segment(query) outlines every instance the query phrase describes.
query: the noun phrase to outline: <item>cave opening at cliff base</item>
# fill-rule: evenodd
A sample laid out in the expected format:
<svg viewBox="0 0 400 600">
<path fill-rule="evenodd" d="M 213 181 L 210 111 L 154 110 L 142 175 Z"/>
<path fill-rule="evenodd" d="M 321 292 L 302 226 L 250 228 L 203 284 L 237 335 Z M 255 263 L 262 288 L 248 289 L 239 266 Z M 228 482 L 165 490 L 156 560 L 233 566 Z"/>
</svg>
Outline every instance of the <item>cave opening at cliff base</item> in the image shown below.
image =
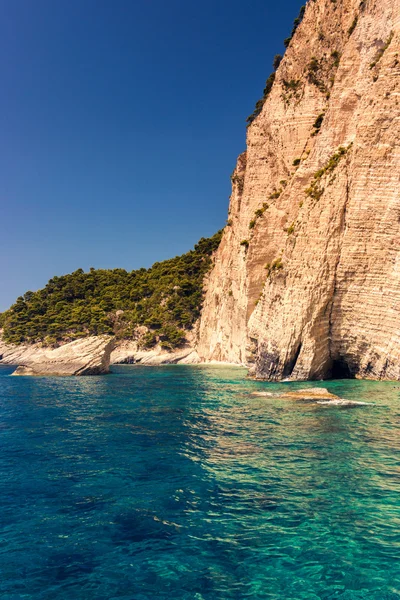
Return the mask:
<svg viewBox="0 0 400 600">
<path fill-rule="evenodd" d="M 342 356 L 337 359 L 333 360 L 328 374 L 327 375 L 326 379 L 333 379 L 331 380 L 340 379 L 355 379 L 355 372 L 351 368 L 348 363 Z"/>
</svg>

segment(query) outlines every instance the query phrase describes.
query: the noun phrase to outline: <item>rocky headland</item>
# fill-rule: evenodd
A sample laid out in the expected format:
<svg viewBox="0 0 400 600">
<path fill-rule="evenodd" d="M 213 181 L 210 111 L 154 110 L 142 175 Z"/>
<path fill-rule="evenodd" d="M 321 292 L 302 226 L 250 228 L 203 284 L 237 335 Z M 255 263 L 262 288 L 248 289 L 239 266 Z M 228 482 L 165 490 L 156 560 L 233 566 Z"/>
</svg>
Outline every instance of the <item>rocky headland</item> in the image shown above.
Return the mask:
<svg viewBox="0 0 400 600">
<path fill-rule="evenodd" d="M 5 343 L 26 346 L 46 363 L 74 348 L 71 363 L 91 340 L 70 342 L 77 337 L 107 334 L 117 339 L 110 361 L 117 363 L 164 364 L 173 363 L 222 362 L 248 366 L 253 377 L 268 380 L 306 380 L 349 377 L 400 380 L 400 186 L 400 0 L 309 0 L 297 19 L 284 56 L 275 57 L 272 74 L 268 77 L 262 98 L 248 119 L 247 148 L 239 157 L 232 178 L 232 192 L 226 228 L 211 239 L 201 239 L 192 252 L 130 273 L 120 269 L 81 271 L 52 279 L 42 291 L 28 292 L 0 317 Z M 33 372 L 36 367 L 26 363 L 25 350 L 3 350 L 3 362 L 13 360 Z M 72 367 L 77 374 L 85 365 Z"/>
<path fill-rule="evenodd" d="M 110 364 L 130 364 L 150 366 L 158 366 L 170 364 L 198 364 L 200 359 L 193 345 L 188 342 L 185 346 L 171 351 L 167 351 L 158 346 L 148 350 L 143 350 L 136 341 L 128 340 L 116 341 L 114 337 L 108 336 L 92 336 L 72 342 L 63 344 L 56 348 L 49 348 L 39 344 L 25 344 L 17 345 L 4 343 L 0 339 L 0 365 L 18 366 L 12 375 L 72 376 L 108 374 L 110 370 Z"/>
<path fill-rule="evenodd" d="M 49 376 L 74 376 L 97 375 L 109 373 L 110 359 L 111 353 L 115 345 L 114 339 L 107 336 L 92 336 L 87 338 L 68 343 L 54 349 L 42 347 L 38 345 L 24 345 L 18 346 L 0 343 L 0 364 L 13 365 L 19 365 L 12 375 Z"/>
</svg>

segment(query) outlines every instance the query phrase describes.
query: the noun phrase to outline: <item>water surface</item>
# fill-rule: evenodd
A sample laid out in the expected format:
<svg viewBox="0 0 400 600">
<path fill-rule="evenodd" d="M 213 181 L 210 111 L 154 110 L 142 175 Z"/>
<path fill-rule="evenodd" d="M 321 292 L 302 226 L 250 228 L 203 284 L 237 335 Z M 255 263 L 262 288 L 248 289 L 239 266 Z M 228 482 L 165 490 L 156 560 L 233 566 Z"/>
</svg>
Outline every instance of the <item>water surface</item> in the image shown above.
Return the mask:
<svg viewBox="0 0 400 600">
<path fill-rule="evenodd" d="M 120 366 L 111 376 L 80 378 L 9 378 L 10 368 L 0 367 L 0 597 L 5 599 L 60 600 L 215 600 L 246 599 L 297 600 L 337 599 L 400 600 L 400 390 L 392 383 L 341 381 L 318 384 L 346 398 L 374 403 L 354 410 L 250 396 L 251 391 L 301 387 L 305 384 L 270 384 L 248 381 L 242 368 L 174 366 L 155 368 Z"/>
</svg>

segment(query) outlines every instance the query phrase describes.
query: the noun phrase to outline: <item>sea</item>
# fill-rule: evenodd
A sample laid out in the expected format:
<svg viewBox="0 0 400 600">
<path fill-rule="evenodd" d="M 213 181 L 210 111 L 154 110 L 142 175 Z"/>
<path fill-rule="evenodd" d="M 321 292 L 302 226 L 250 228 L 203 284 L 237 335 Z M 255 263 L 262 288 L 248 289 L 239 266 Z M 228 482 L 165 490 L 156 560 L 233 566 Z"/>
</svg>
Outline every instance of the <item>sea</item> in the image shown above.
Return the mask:
<svg viewBox="0 0 400 600">
<path fill-rule="evenodd" d="M 274 384 L 247 380 L 245 369 L 227 366 L 180 366 L 150 367 L 125 365 L 113 368 L 112 374 L 99 377 L 63 378 L 10 377 L 13 368 L 0 366 L 0 598 L 7 600 L 249 600 L 400 600 L 400 386 L 390 382 L 343 380 L 326 382 Z M 274 391 L 323 386 L 343 398 L 366 403 L 352 408 L 254 396 L 253 391 Z"/>
</svg>

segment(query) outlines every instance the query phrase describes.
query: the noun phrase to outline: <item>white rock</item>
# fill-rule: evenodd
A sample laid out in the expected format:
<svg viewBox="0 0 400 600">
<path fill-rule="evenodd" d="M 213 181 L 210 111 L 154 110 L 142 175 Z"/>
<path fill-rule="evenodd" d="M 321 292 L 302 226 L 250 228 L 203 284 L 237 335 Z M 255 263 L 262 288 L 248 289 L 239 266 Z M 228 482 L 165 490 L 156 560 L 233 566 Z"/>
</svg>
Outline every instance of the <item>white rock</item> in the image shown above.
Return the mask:
<svg viewBox="0 0 400 600">
<path fill-rule="evenodd" d="M 274 85 L 261 113 L 247 130 L 247 151 L 239 157 L 233 176 L 229 218 L 208 282 L 200 328 L 199 354 L 202 359 L 246 363 L 255 377 L 277 380 L 288 378 L 294 380 L 325 379 L 334 365 L 348 367 L 356 377 L 400 380 L 400 197 L 399 193 L 400 141 L 400 0 L 377 0 L 360 4 L 360 0 L 316 0 L 307 4 L 306 13 L 277 71 Z M 325 167 L 341 146 L 348 150 L 332 169 L 315 178 L 316 173 Z M 316 136 L 314 124 L 320 115 L 324 115 L 320 131 Z M 306 192 L 314 184 L 316 193 Z M 378 51 L 389 45 L 379 58 Z M 356 28 L 350 30 L 357 15 Z M 316 67 L 310 72 L 311 60 Z"/>
<path fill-rule="evenodd" d="M 109 373 L 110 355 L 114 345 L 114 339 L 107 336 L 91 336 L 61 346 L 55 349 L 43 348 L 37 344 L 30 346 L 14 346 L 0 343 L 0 352 L 2 357 L 1 364 L 19 365 L 13 375 L 58 376 L 69 376 L 96 375 Z"/>
</svg>

